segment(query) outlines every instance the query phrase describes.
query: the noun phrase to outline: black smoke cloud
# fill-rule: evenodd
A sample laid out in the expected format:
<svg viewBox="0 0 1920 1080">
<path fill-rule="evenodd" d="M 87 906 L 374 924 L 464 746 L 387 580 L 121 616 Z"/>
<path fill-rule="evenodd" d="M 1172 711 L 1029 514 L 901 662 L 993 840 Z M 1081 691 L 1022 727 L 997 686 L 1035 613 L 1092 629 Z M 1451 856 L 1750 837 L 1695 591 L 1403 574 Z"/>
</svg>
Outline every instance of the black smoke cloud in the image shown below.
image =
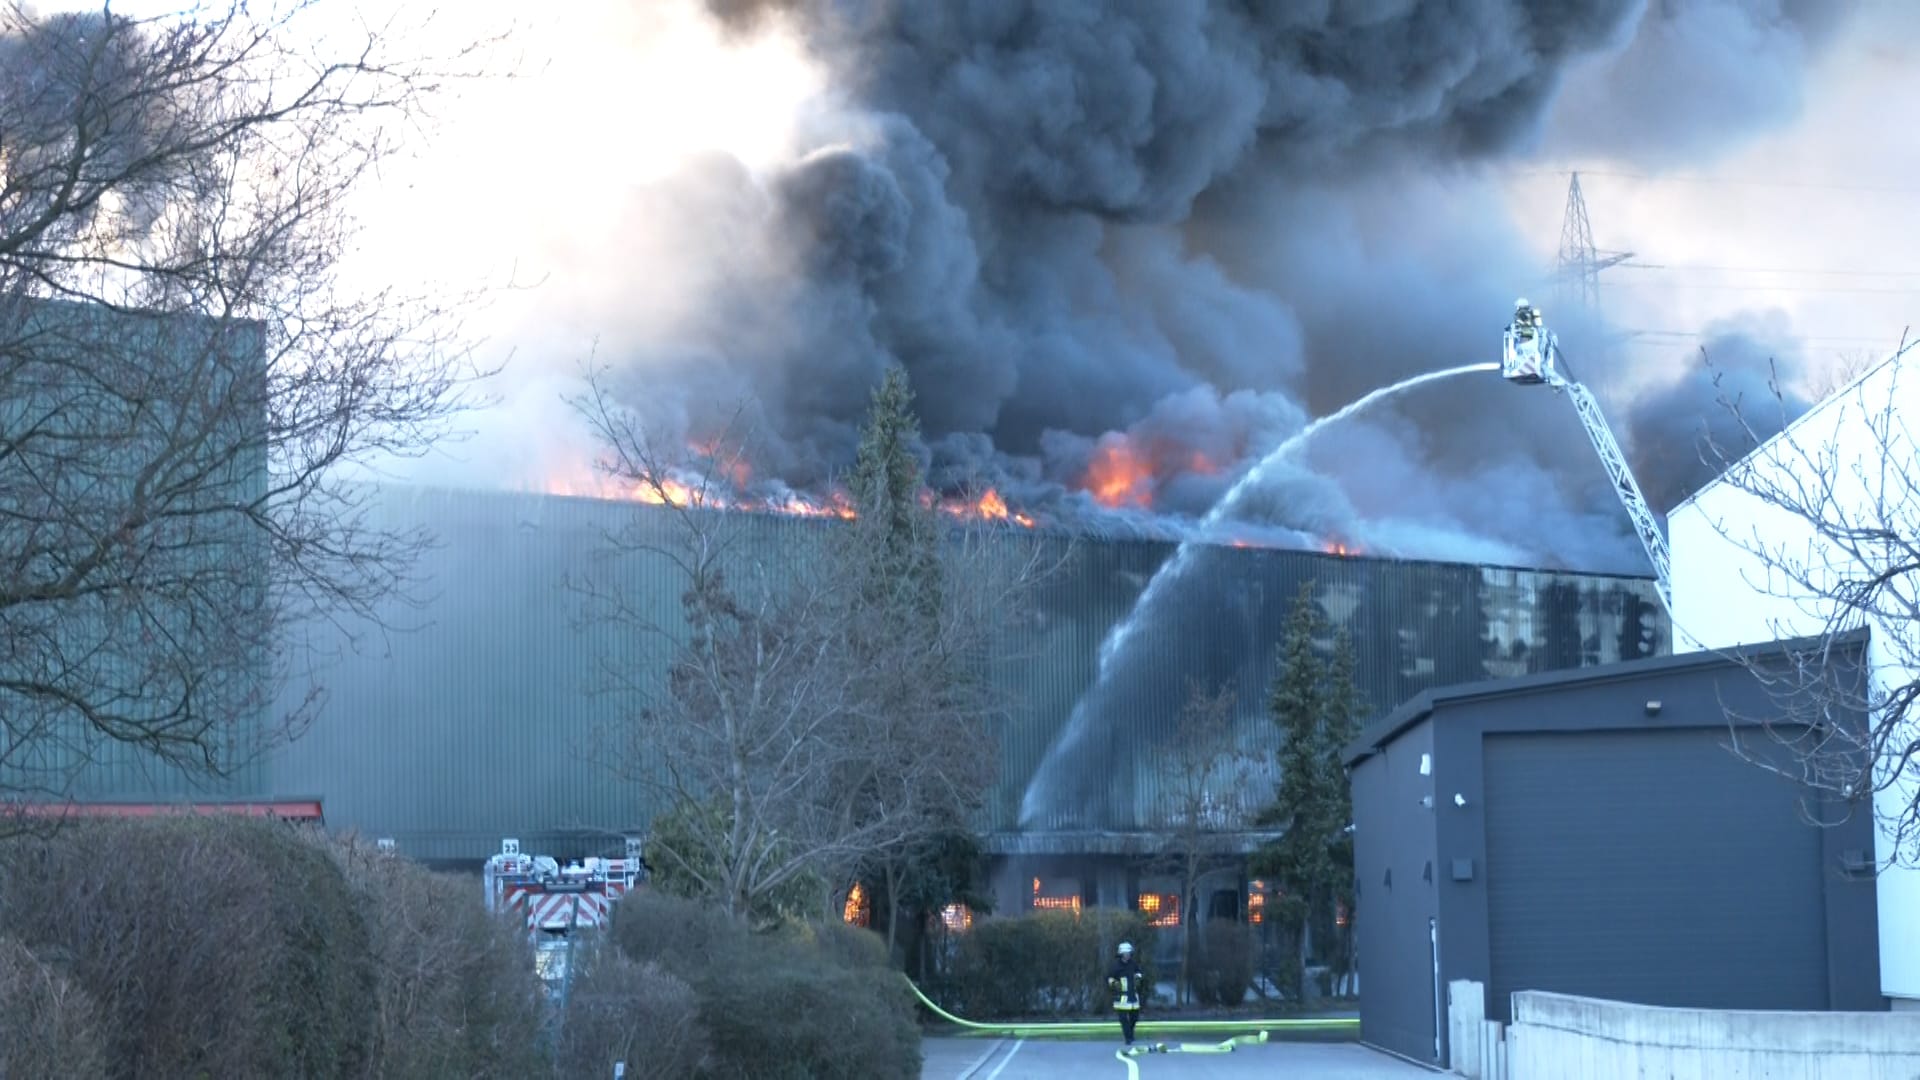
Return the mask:
<svg viewBox="0 0 1920 1080">
<path fill-rule="evenodd" d="M 811 153 L 769 178 L 707 164 L 643 196 L 637 214 L 667 214 L 705 262 L 696 310 L 627 349 L 630 404 L 692 436 L 715 429 L 743 397 L 752 399 L 768 471 L 799 488 L 822 484 L 850 460 L 869 390 L 889 362 L 912 376 L 935 481 L 990 483 L 1034 509 L 1082 507 L 1086 469 L 1113 432 L 1153 459 L 1155 508 L 1200 513 L 1232 475 L 1184 464 L 1234 465 L 1364 392 L 1417 371 L 1492 359 L 1510 302 L 1540 270 L 1475 169 L 1532 146 L 1570 64 L 1633 55 L 1645 23 L 1670 36 L 1712 28 L 1625 0 L 1329 3 L 1316 4 L 954 0 L 920 3 L 709 2 L 739 35 L 777 26 L 799 33 L 833 72 L 846 108 L 816 120 Z M 1273 490 L 1252 501 L 1268 525 L 1338 533 L 1414 556 L 1474 557 L 1496 550 L 1520 561 L 1638 571 L 1644 564 L 1570 413 L 1485 376 L 1422 389 L 1373 416 L 1369 458 L 1315 453 L 1314 466 L 1276 470 Z M 1557 321 L 1571 349 L 1597 328 Z M 1548 493 L 1521 512 L 1508 505 L 1515 492 Z"/>
</svg>

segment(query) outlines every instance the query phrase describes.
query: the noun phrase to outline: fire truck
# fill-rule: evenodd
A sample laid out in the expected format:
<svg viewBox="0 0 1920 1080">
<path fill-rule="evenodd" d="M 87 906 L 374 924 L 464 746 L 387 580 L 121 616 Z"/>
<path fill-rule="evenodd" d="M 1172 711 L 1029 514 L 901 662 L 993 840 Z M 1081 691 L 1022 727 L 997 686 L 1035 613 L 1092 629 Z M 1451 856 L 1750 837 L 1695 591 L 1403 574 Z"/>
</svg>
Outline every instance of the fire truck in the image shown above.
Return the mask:
<svg viewBox="0 0 1920 1080">
<path fill-rule="evenodd" d="M 488 859 L 483 877 L 487 911 L 520 913 L 535 951 L 538 970 L 551 991 L 558 992 L 565 979 L 571 942 L 582 931 L 590 933 L 607 925 L 614 904 L 645 879 L 640 839 L 629 837 L 625 843 L 625 858 L 614 859 L 590 858 L 563 865 L 553 857 L 523 854 L 517 839 L 503 839 L 501 852 Z"/>
</svg>

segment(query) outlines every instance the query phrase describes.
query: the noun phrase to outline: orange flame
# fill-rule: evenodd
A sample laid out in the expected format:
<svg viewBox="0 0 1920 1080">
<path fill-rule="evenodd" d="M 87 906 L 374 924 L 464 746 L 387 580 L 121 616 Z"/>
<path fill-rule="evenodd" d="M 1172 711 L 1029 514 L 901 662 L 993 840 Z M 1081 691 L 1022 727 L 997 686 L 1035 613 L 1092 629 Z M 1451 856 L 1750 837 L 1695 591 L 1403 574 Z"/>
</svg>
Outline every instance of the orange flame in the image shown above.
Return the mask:
<svg viewBox="0 0 1920 1080">
<path fill-rule="evenodd" d="M 1321 548 L 1324 552 L 1343 557 L 1353 557 L 1362 555 L 1363 551 L 1358 547 L 1338 539 L 1322 540 Z"/>
<path fill-rule="evenodd" d="M 743 462 L 726 465 L 725 474 L 692 483 L 675 476 L 662 476 L 653 481 L 611 477 L 595 473 L 554 474 L 539 485 L 546 494 L 638 502 L 651 505 L 698 506 L 804 517 L 855 520 L 858 512 L 845 492 L 837 490 L 820 499 L 790 492 L 774 499 L 749 497 L 740 491 L 750 474 Z M 1012 510 L 996 489 L 989 489 L 975 500 L 938 499 L 932 491 L 922 491 L 918 499 L 922 505 L 955 517 L 995 522 L 1011 522 L 1030 529 L 1037 525 L 1034 516 Z M 736 481 L 731 491 L 726 490 L 728 478 Z"/>
<path fill-rule="evenodd" d="M 1134 451 L 1123 436 L 1111 435 L 1103 439 L 1087 471 L 1084 486 L 1101 505 L 1112 509 L 1127 505 L 1146 507 L 1151 504 L 1152 465 Z"/>
</svg>

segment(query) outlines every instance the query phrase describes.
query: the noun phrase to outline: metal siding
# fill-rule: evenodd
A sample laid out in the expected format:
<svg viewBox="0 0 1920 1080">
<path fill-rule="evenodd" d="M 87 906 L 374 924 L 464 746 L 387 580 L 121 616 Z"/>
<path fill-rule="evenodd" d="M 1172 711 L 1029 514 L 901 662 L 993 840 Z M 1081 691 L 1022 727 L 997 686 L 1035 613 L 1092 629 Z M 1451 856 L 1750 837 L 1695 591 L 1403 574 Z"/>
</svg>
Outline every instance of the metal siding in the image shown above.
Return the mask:
<svg viewBox="0 0 1920 1080">
<path fill-rule="evenodd" d="M 1266 690 L 1274 675 L 1273 660 L 1298 588 L 1311 579 L 1316 601 L 1334 627 L 1347 629 L 1355 644 L 1358 683 L 1371 716 L 1383 715 L 1425 689 L 1560 665 L 1585 666 L 1623 658 L 1623 630 L 1630 611 L 1653 628 L 1653 640 L 1636 642 L 1624 656 L 1666 651 L 1665 630 L 1650 579 L 1332 556 L 1313 552 L 1208 548 L 1117 657 L 1104 687 L 1094 690 L 1094 657 L 1106 632 L 1126 614 L 1159 563 L 1172 555 L 1175 544 L 1089 544 L 1070 598 L 1092 621 L 1076 653 L 1061 658 L 1076 677 L 1069 693 L 1037 708 L 1034 721 L 1049 730 L 1041 754 L 1026 756 L 1041 740 L 1023 738 L 1013 747 L 988 828 L 1019 829 L 1022 797 L 1030 783 L 1047 796 L 1031 830 L 1091 833 L 1164 828 L 1174 811 L 1163 791 L 1168 777 L 1164 751 L 1173 738 L 1188 675 L 1216 684 L 1231 680 L 1238 688 L 1237 742 L 1260 762 L 1242 793 L 1248 811 L 1265 801 L 1278 778 L 1270 767 L 1280 736 L 1265 714 Z M 1088 715 L 1078 728 L 1068 725 L 1077 699 L 1086 695 Z"/>
<path fill-rule="evenodd" d="M 1828 1004 L 1821 831 L 1800 820 L 1794 799 L 1775 777 L 1738 759 L 1723 748 L 1724 728 L 1486 735 L 1483 751 L 1489 946 L 1488 1017 L 1507 1021 L 1512 991 L 1543 990 L 1662 1006 L 1746 1009 L 1824 1009 Z"/>
<path fill-rule="evenodd" d="M 438 491 L 392 492 L 382 510 L 394 524 L 427 524 L 440 538 L 417 572 L 432 600 L 424 612 L 392 611 L 410 630 L 385 635 L 378 651 L 352 657 L 317 677 L 330 695 L 323 720 L 280 758 L 277 781 L 289 789 L 324 791 L 329 822 L 396 837 L 404 851 L 429 858 L 473 857 L 494 850 L 503 836 L 619 846 L 621 835 L 641 829 L 652 813 L 643 786 L 614 773 L 658 766 L 655 758 L 620 761 L 602 738 L 633 702 L 598 692 L 600 661 L 625 655 L 643 669 L 659 663 L 659 645 L 632 627 L 582 621 L 586 600 L 567 586 L 588 574 L 617 582 L 669 629 L 679 628 L 678 599 L 683 585 L 665 554 L 631 550 L 610 561 L 606 556 L 609 530 L 639 528 L 643 539 L 671 540 L 671 520 L 664 510 L 584 499 Z M 741 516 L 736 564 L 762 560 L 775 575 L 788 573 L 828 526 L 819 521 Z"/>
<path fill-rule="evenodd" d="M 212 745 L 222 775 L 169 763 L 142 746 L 105 737 L 75 711 L 57 711 L 34 746 L 0 766 L 0 792 L 29 798 L 130 799 L 169 802 L 251 796 L 272 786 L 269 759 L 261 752 L 273 715 L 263 695 L 244 692 L 270 681 L 271 650 L 261 647 L 256 665 L 237 663 L 220 672 L 197 672 L 195 677 L 244 680 L 233 690 L 211 696 L 220 705 L 250 697 L 257 703 L 227 724 L 225 745 Z M 185 375 L 265 362 L 263 330 L 257 322 L 175 313 L 120 312 L 93 304 L 12 297 L 1 316 L 24 364 L 42 348 L 50 358 L 66 348 L 92 359 L 110 347 L 123 363 L 167 365 Z M 168 704 L 181 688 L 148 672 L 137 642 L 155 631 L 190 637 L 194 623 L 228 609 L 207 599 L 194 606 L 161 591 L 141 605 L 146 623 L 121 614 L 117 624 L 93 602 L 60 600 L 44 612 L 27 603 L 7 615 L 21 633 L 43 617 L 77 668 L 93 675 L 92 693 L 116 686 L 127 692 L 160 693 Z M 210 564 L 228 567 L 255 599 L 266 595 L 268 544 L 266 536 L 237 513 L 206 513 L 156 545 L 151 562 L 140 574 L 163 580 L 171 571 L 200 576 Z M 113 400 L 90 395 L 70 435 L 105 449 L 99 458 L 78 457 L 76 471 L 54 478 L 55 483 L 95 485 L 130 497 L 136 473 L 148 466 L 162 447 L 138 438 L 143 427 L 131 417 L 106 412 Z M 267 449 L 258 429 L 216 430 L 207 431 L 205 477 L 192 491 L 216 504 L 247 505 L 265 496 L 268 484 Z M 85 388 L 42 384 L 0 404 L 0 425 L 52 404 L 72 405 Z M 62 499 L 101 499 L 101 490 L 74 491 Z M 113 706 L 133 716 L 141 715 L 138 699 Z M 149 416 L 175 402 L 146 401 Z M 9 505 L 8 519 L 33 512 Z M 210 360 L 209 352 L 225 352 L 234 340 L 237 350 Z M 0 710 L 16 708 L 0 694 Z M 176 568 L 169 555 L 190 561 Z M 9 546 L 0 528 L 0 547 Z"/>
<path fill-rule="evenodd" d="M 681 584 L 663 556 L 630 555 L 613 567 L 598 558 L 605 530 L 631 525 L 666 537 L 670 513 L 640 504 L 510 493 L 392 488 L 377 503 L 379 524 L 430 529 L 439 539 L 416 568 L 425 608 L 393 607 L 394 632 L 365 632 L 355 648 L 332 625 L 302 628 L 320 664 L 285 688 L 291 700 L 317 682 L 328 699 L 312 729 L 233 795 L 318 794 L 332 824 L 399 838 L 408 853 L 444 859 L 479 858 L 506 836 L 598 834 L 616 846 L 620 833 L 645 826 L 651 810 L 638 786 L 612 777 L 591 736 L 620 715 L 617 702 L 589 693 L 595 657 L 622 650 L 647 665 L 638 639 L 617 627 L 577 625 L 581 600 L 563 590 L 562 578 L 593 568 L 613 573 L 673 622 Z M 1180 600 L 1142 628 L 1143 657 L 1096 718 L 1106 756 L 1073 761 L 1074 770 L 1125 794 L 1093 823 L 1101 831 L 1149 829 L 1165 810 L 1154 750 L 1170 737 L 1189 673 L 1238 681 L 1243 745 L 1271 762 L 1278 734 L 1263 713 L 1272 657 L 1299 581 L 1314 578 L 1320 605 L 1355 634 L 1362 687 L 1377 715 L 1427 686 L 1504 674 L 1503 664 L 1531 662 L 1555 634 L 1582 640 L 1558 651 L 1602 663 L 1619 655 L 1612 638 L 1624 596 L 1653 602 L 1651 580 L 1329 556 L 1317 553 L 1217 548 L 1209 551 Z M 1023 794 L 1091 681 L 1100 644 L 1176 546 L 1162 541 L 1074 539 L 1070 567 L 1037 596 L 1037 618 L 1008 632 L 992 668 L 1014 709 L 1002 727 L 1001 776 L 980 824 L 989 831 L 1015 828 Z M 801 573 L 811 546 L 836 536 L 837 521 L 746 514 L 730 516 L 746 557 Z M 1552 625 L 1538 614 L 1541 591 L 1555 583 L 1577 585 L 1559 601 L 1574 617 Z"/>
<path fill-rule="evenodd" d="M 1419 801 L 1433 792 L 1433 777 L 1419 774 L 1420 757 L 1433 751 L 1432 724 L 1423 722 L 1353 770 L 1352 787 L 1354 801 L 1357 962 L 1363 992 L 1359 1004 L 1362 1040 L 1420 1061 L 1433 1061 L 1435 1032 L 1434 984 L 1427 920 L 1438 915 L 1436 884 L 1431 874 L 1436 855 L 1435 817 Z"/>
</svg>

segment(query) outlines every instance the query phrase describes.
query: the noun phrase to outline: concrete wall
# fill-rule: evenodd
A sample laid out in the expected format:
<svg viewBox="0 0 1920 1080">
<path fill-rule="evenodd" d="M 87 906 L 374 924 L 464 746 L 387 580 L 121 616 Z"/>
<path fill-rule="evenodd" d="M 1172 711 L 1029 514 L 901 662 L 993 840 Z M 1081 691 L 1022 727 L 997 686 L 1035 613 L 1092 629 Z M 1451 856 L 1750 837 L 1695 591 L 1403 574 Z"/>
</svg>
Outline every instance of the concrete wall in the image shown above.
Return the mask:
<svg viewBox="0 0 1920 1080">
<path fill-rule="evenodd" d="M 1355 923 L 1357 964 L 1365 991 L 1360 996 L 1361 1039 L 1418 1061 L 1435 1061 L 1436 1016 L 1429 920 L 1438 917 L 1435 871 L 1435 814 L 1421 802 L 1433 794 L 1431 723 L 1422 723 L 1358 766 L 1352 773 L 1358 918 Z M 1430 769 L 1422 774 L 1423 757 Z"/>
<path fill-rule="evenodd" d="M 1766 504 L 1722 477 L 1673 510 L 1668 517 L 1672 562 L 1675 652 L 1690 652 L 1821 633 L 1831 614 L 1773 568 L 1755 551 L 1774 552 L 1789 562 L 1855 576 L 1847 558 L 1833 551 L 1806 521 Z M 1901 359 L 1883 365 L 1830 398 L 1737 466 L 1764 475 L 1810 478 L 1816 470 L 1808 464 L 1830 458 L 1835 464 L 1837 520 L 1868 525 L 1906 523 L 1912 511 L 1903 507 L 1875 508 L 1877 494 L 1860 478 L 1879 478 L 1882 457 L 1897 476 L 1920 468 L 1920 451 L 1902 431 L 1877 436 L 1872 425 L 1891 401 L 1896 424 L 1920 413 L 1920 373 L 1911 370 L 1916 361 Z M 1920 866 L 1886 868 L 1877 878 L 1881 990 L 1890 997 L 1920 999 Z M 1920 679 L 1920 626 L 1903 619 L 1896 625 L 1872 625 L 1869 652 L 1876 693 Z M 1920 778 L 1909 768 L 1904 778 L 1875 793 L 1874 810 L 1885 820 L 1920 798 Z M 1885 829 L 1876 831 L 1875 856 L 1883 867 L 1895 862 L 1895 846 Z M 1920 725 L 1909 718 L 1907 731 L 1894 734 L 1893 745 L 1910 744 L 1920 737 Z M 1896 481 L 1887 494 L 1902 490 Z"/>
<path fill-rule="evenodd" d="M 1899 1080 L 1920 1076 L 1920 1013 L 1756 1012 L 1661 1008 L 1527 990 L 1513 995 L 1513 1022 L 1506 1031 L 1509 1080 L 1566 1080 L 1708 1076 L 1724 1078 Z"/>
</svg>

